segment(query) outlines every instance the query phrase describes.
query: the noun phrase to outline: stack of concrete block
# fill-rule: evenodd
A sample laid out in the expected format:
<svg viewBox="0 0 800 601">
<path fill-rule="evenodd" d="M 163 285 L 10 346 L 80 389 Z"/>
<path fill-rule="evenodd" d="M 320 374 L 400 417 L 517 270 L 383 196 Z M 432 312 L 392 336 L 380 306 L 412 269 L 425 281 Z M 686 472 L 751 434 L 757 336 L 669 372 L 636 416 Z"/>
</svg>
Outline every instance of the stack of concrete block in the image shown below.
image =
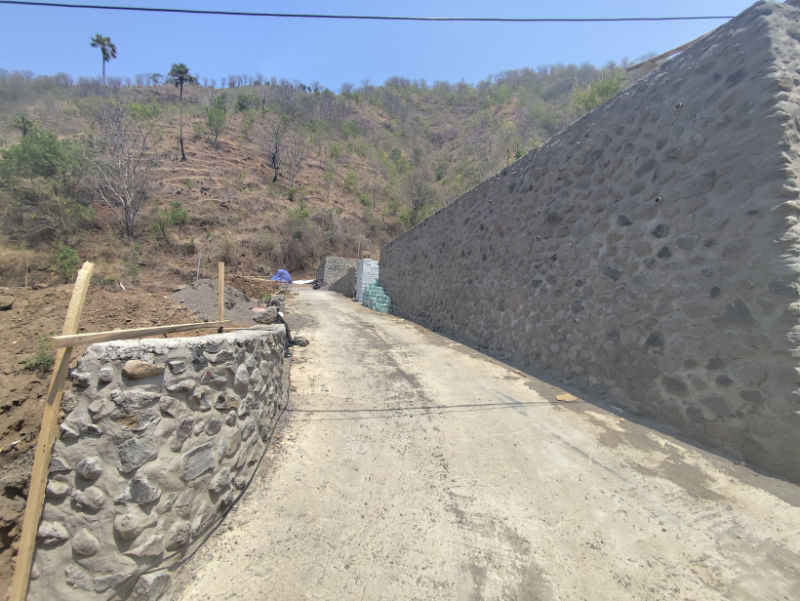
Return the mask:
<svg viewBox="0 0 800 601">
<path fill-rule="evenodd" d="M 363 259 L 358 261 L 357 269 L 356 290 L 356 295 L 355 297 L 357 302 L 362 302 L 364 291 L 368 284 L 377 280 L 379 276 L 379 265 L 378 261 L 370 259 Z"/>
<path fill-rule="evenodd" d="M 362 304 L 373 310 L 383 313 L 392 313 L 392 300 L 386 293 L 383 288 L 379 285 L 378 280 L 374 280 L 371 284 L 367 285 L 363 293 L 363 297 Z"/>
</svg>

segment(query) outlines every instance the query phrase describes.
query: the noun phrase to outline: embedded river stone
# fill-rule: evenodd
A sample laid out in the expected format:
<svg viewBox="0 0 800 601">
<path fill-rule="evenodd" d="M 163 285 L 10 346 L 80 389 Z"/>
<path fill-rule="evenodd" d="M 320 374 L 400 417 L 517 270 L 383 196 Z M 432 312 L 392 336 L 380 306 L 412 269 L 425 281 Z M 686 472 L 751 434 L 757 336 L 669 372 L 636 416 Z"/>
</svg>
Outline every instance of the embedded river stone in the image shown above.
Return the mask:
<svg viewBox="0 0 800 601">
<path fill-rule="evenodd" d="M 159 375 L 164 372 L 164 367 L 149 362 L 136 359 L 127 361 L 123 366 L 122 371 L 123 375 L 130 379 L 140 379 L 147 378 Z"/>
</svg>

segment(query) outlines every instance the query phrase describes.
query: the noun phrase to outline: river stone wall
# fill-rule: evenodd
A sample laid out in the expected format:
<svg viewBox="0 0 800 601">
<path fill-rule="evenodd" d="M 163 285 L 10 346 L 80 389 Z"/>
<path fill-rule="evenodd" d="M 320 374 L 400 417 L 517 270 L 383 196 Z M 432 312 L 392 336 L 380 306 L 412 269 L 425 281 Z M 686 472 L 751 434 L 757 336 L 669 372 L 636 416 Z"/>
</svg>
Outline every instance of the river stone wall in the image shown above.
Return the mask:
<svg viewBox="0 0 800 601">
<path fill-rule="evenodd" d="M 111 342 L 89 346 L 72 375 L 73 387 L 64 404 L 69 413 L 61 424 L 60 439 L 55 443 L 28 600 L 158 599 L 169 587 L 170 577 L 165 569 L 194 550 L 244 490 L 254 472 L 288 397 L 288 365 L 283 358 L 284 326 L 264 326 L 205 337 Z"/>
<path fill-rule="evenodd" d="M 355 272 L 350 270 L 355 270 L 357 263 L 357 259 L 341 257 L 329 256 L 322 259 L 317 271 L 316 279 L 320 281 L 324 281 L 323 289 L 332 289 L 336 286 L 339 293 L 347 296 L 354 297 L 355 293 Z"/>
<path fill-rule="evenodd" d="M 630 411 L 672 424 L 681 432 L 790 479 L 800 482 L 800 307 L 797 282 L 800 271 L 800 195 L 797 187 L 800 107 L 800 11 L 794 2 L 780 4 L 760 2 L 506 169 L 381 249 L 380 281 L 393 300 L 395 313 L 506 357 L 589 393 L 610 398 Z"/>
</svg>

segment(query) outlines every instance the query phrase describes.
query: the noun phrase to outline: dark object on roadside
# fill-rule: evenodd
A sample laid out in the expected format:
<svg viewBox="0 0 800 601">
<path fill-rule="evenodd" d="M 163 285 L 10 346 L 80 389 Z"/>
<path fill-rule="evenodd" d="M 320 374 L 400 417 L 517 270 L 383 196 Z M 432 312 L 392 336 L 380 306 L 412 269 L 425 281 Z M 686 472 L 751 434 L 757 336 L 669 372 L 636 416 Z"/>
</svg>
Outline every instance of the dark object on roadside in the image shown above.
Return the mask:
<svg viewBox="0 0 800 601">
<path fill-rule="evenodd" d="M 281 295 L 275 295 L 270 298 L 268 305 L 270 307 L 277 307 L 279 311 L 283 311 L 285 304 L 285 298 Z"/>
<path fill-rule="evenodd" d="M 287 270 L 283 269 L 278 269 L 276 273 L 270 278 L 273 281 L 279 281 L 287 283 L 291 283 L 292 281 L 290 274 Z"/>
<path fill-rule="evenodd" d="M 325 285 L 325 281 L 322 279 L 315 279 L 313 282 L 312 286 L 314 290 L 318 290 L 319 289 Z"/>
<path fill-rule="evenodd" d="M 253 319 L 256 323 L 261 324 L 272 324 L 277 322 L 279 308 L 275 306 L 269 306 L 262 311 L 254 315 Z"/>
<path fill-rule="evenodd" d="M 279 311 L 277 315 L 276 322 L 285 325 L 286 331 L 286 336 L 284 348 L 284 357 L 291 357 L 290 345 L 306 346 L 310 343 L 307 338 L 300 336 L 292 337 L 289 325 L 287 324 L 281 311 Z"/>
</svg>

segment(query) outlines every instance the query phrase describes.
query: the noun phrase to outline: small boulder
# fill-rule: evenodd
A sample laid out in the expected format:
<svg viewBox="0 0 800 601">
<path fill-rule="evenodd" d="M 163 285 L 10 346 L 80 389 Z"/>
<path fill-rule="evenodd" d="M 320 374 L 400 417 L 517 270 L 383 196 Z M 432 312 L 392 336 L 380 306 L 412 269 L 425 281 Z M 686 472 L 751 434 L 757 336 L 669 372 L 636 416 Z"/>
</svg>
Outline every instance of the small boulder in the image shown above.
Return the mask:
<svg viewBox="0 0 800 601">
<path fill-rule="evenodd" d="M 274 324 L 277 320 L 278 314 L 278 310 L 279 310 L 277 306 L 268 306 L 264 311 L 260 312 L 253 317 L 254 321 L 259 324 Z"/>
<path fill-rule="evenodd" d="M 0 310 L 7 310 L 11 309 L 15 300 L 14 297 L 8 296 L 3 294 L 0 298 Z"/>
<path fill-rule="evenodd" d="M 292 342 L 292 344 L 299 346 L 306 346 L 309 344 L 309 340 L 306 337 L 302 336 L 294 336 Z"/>
</svg>

